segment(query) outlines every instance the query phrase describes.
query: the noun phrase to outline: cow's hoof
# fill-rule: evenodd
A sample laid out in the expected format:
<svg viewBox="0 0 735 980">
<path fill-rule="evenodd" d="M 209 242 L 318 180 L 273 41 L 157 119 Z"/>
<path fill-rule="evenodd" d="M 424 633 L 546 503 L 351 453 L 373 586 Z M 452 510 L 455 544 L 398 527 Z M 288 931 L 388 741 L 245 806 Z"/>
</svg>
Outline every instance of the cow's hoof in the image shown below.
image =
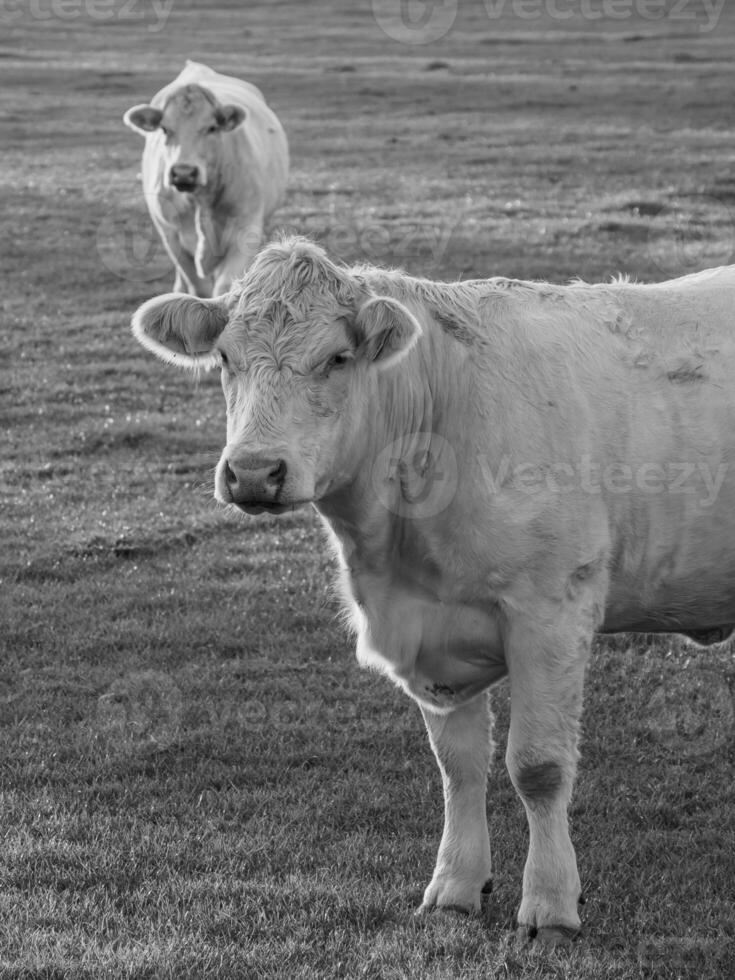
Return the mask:
<svg viewBox="0 0 735 980">
<path fill-rule="evenodd" d="M 425 895 L 422 903 L 415 912 L 415 915 L 422 916 L 434 911 L 439 912 L 447 911 L 467 915 L 479 910 L 480 902 L 466 901 L 458 897 L 453 897 L 448 894 L 440 898 L 435 896 Z"/>
<path fill-rule="evenodd" d="M 416 914 L 423 914 L 433 909 L 470 913 L 480 910 L 482 894 L 487 885 L 469 885 L 466 881 L 444 878 L 439 878 L 433 880 L 424 893 L 423 901 Z"/>
<path fill-rule="evenodd" d="M 580 939 L 582 934 L 580 929 L 561 925 L 537 927 L 520 925 L 518 929 L 519 940 L 526 944 L 533 943 L 548 948 L 570 948 L 572 944 Z"/>
</svg>

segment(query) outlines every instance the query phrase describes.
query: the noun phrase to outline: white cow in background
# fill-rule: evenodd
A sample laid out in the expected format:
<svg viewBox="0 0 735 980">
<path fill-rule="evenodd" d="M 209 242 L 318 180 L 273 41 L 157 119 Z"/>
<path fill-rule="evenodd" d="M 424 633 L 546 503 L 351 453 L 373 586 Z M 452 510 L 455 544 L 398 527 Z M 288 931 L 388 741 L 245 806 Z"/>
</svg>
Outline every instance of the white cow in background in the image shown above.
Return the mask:
<svg viewBox="0 0 735 980">
<path fill-rule="evenodd" d="M 283 199 L 288 177 L 288 144 L 283 128 L 257 88 L 250 83 L 218 73 L 204 65 L 189 60 L 178 77 L 154 96 L 150 104 L 137 105 L 125 112 L 124 123 L 146 137 L 142 163 L 143 189 L 150 215 L 176 267 L 175 290 L 206 297 L 227 292 L 233 280 L 243 274 L 262 241 L 264 224 Z"/>
<path fill-rule="evenodd" d="M 367 266 L 344 268 L 307 240 L 291 239 L 267 246 L 225 300 L 167 295 L 148 301 L 134 316 L 134 333 L 153 353 L 185 368 L 220 363 L 227 410 L 227 442 L 216 473 L 216 497 L 249 513 L 279 513 L 306 504 L 314 504 L 334 536 L 357 635 L 357 658 L 384 671 L 419 703 L 444 780 L 445 828 L 424 906 L 477 908 L 492 868 L 484 792 L 492 750 L 488 689 L 508 675 L 512 699 L 506 765 L 527 813 L 530 835 L 518 921 L 531 937 L 556 945 L 578 934 L 580 882 L 566 815 L 576 772 L 585 669 L 595 631 L 681 632 L 704 644 L 727 638 L 735 623 L 735 265 L 656 285 L 627 283 L 554 285 L 498 279 L 437 283 Z"/>
</svg>

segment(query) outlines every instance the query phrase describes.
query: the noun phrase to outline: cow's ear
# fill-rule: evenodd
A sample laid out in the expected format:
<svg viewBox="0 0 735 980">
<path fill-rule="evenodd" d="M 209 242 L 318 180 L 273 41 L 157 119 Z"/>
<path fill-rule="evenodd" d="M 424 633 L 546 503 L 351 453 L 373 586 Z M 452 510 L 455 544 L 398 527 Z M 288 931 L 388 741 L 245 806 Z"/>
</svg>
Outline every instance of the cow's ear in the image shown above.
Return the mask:
<svg viewBox="0 0 735 980">
<path fill-rule="evenodd" d="M 412 348 L 422 333 L 421 327 L 415 316 L 401 303 L 393 298 L 379 296 L 368 299 L 358 311 L 355 322 L 360 340 L 361 351 L 367 359 L 382 367 L 394 364 Z"/>
<path fill-rule="evenodd" d="M 137 310 L 132 319 L 132 332 L 136 339 L 145 347 L 163 360 L 176 366 L 197 370 L 213 366 L 218 361 L 214 351 L 215 343 L 228 321 L 228 312 L 219 299 L 202 299 L 179 293 L 173 293 L 155 297 L 145 303 Z"/>
<path fill-rule="evenodd" d="M 238 106 L 229 104 L 221 107 L 217 110 L 217 121 L 222 131 L 227 132 L 232 131 L 244 121 L 247 115 L 246 110 Z"/>
<path fill-rule="evenodd" d="M 161 110 L 145 103 L 133 107 L 126 112 L 123 118 L 124 123 L 132 129 L 144 135 L 153 132 L 159 127 L 163 114 Z"/>
</svg>

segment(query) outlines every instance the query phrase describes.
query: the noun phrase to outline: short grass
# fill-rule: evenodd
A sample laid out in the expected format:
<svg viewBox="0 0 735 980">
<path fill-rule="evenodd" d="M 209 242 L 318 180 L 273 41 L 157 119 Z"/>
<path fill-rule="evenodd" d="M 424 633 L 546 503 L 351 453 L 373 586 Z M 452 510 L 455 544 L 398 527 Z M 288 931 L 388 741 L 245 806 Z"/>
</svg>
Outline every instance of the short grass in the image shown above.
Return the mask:
<svg viewBox="0 0 735 980">
<path fill-rule="evenodd" d="M 274 225 L 313 234 L 343 258 L 372 260 L 443 278 L 494 275 L 599 278 L 622 271 L 653 280 L 732 260 L 735 237 L 731 114 L 735 17 L 726 9 L 714 33 L 680 20 L 524 20 L 511 6 L 495 21 L 482 3 L 460 3 L 453 30 L 432 45 L 403 46 L 380 32 L 369 2 L 176 3 L 162 32 L 150 17 L 126 18 L 122 2 L 104 24 L 80 4 L 80 16 L 33 17 L 29 4 L 10 5 L 0 42 L 0 92 L 3 105 L 1 359 L 0 580 L 0 977 L 577 978 L 728 978 L 735 973 L 735 839 L 732 647 L 697 653 L 674 638 L 619 637 L 598 642 L 589 675 L 583 759 L 571 819 L 586 896 L 585 939 L 570 952 L 548 953 L 518 943 L 511 929 L 527 842 L 524 816 L 503 767 L 508 690 L 495 692 L 498 743 L 488 805 L 496 868 L 494 892 L 480 916 L 411 915 L 431 874 L 441 827 L 441 787 L 417 709 L 382 678 L 358 670 L 330 590 L 331 561 L 313 514 L 237 521 L 211 502 L 212 472 L 223 439 L 224 413 L 216 378 L 193 382 L 160 366 L 134 345 L 127 329 L 132 309 L 173 281 L 142 212 L 136 175 L 141 145 L 120 123 L 123 111 L 169 81 L 187 55 L 251 79 L 263 88 L 290 135 L 293 165 L 289 196 Z"/>
</svg>

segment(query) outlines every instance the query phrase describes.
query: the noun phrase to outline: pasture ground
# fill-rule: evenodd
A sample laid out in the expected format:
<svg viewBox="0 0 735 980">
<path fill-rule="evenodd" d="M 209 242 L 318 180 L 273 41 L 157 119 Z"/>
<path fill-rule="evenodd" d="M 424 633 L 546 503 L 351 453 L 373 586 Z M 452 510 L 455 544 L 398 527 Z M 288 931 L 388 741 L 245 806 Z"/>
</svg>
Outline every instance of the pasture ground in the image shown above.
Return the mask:
<svg viewBox="0 0 735 980">
<path fill-rule="evenodd" d="M 313 514 L 237 521 L 211 501 L 212 471 L 224 437 L 224 411 L 216 377 L 198 383 L 159 365 L 131 341 L 129 315 L 143 299 L 170 288 L 172 276 L 148 229 L 136 179 L 141 144 L 120 122 L 125 108 L 147 99 L 191 57 L 259 83 L 290 136 L 293 166 L 288 199 L 274 224 L 315 235 L 342 258 L 378 261 L 439 278 L 494 276 L 595 279 L 623 272 L 653 280 L 733 260 L 735 233 L 732 112 L 735 11 L 722 11 L 716 30 L 706 30 L 702 3 L 665 7 L 666 17 L 616 17 L 556 19 L 543 12 L 579 6 L 538 4 L 541 20 L 519 15 L 520 6 L 461 2 L 450 32 L 426 46 L 398 43 L 379 28 L 369 2 L 174 2 L 161 31 L 151 3 L 21 0 L 0 7 L 0 86 L 3 120 L 0 412 L 2 416 L 0 623 L 0 978 L 527 978 L 728 978 L 735 975 L 735 763 L 731 692 L 735 676 L 732 647 L 697 652 L 672 637 L 619 637 L 598 642 L 589 672 L 583 755 L 571 819 L 586 896 L 586 939 L 569 952 L 551 953 L 517 944 L 509 924 L 519 900 L 526 841 L 525 819 L 503 766 L 508 690 L 495 692 L 498 743 L 488 805 L 495 864 L 495 890 L 481 916 L 411 915 L 431 874 L 442 823 L 441 785 L 417 708 L 382 678 L 359 671 L 330 591 L 331 560 Z"/>
</svg>

